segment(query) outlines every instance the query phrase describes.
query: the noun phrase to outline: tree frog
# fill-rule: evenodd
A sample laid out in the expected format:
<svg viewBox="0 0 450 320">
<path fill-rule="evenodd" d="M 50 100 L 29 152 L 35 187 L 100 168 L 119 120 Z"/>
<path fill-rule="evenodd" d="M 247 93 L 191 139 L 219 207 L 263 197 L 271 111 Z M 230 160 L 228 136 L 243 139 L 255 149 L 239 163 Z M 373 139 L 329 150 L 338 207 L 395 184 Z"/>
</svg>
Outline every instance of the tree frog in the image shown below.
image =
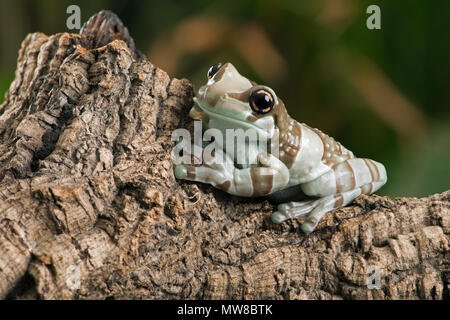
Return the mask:
<svg viewBox="0 0 450 320">
<path fill-rule="evenodd" d="M 319 130 L 297 121 L 290 117 L 283 102 L 271 88 L 256 83 L 241 75 L 231 63 L 218 63 L 210 68 L 207 75 L 209 81 L 198 90 L 194 105 L 189 114 L 193 119 L 200 120 L 208 128 L 218 129 L 225 135 L 227 129 L 254 129 L 260 137 L 267 138 L 271 147 L 265 152 L 255 152 L 256 141 L 248 138 L 245 142 L 247 149 L 254 152 L 245 151 L 249 164 L 236 164 L 236 155 L 229 156 L 229 150 L 224 147 L 222 151 L 225 159 L 222 163 L 204 163 L 200 165 L 180 164 L 174 166 L 175 177 L 209 184 L 230 194 L 245 197 L 269 197 L 282 202 L 271 216 L 273 222 L 279 224 L 287 219 L 303 218 L 301 229 L 308 234 L 314 230 L 325 213 L 348 204 L 361 194 L 372 194 L 387 182 L 387 175 L 384 165 L 371 159 L 358 158 L 341 144 Z M 308 197 L 302 201 L 285 201 L 294 199 L 297 194 L 303 194 Z M 274 141 L 278 151 L 274 153 Z"/>
</svg>

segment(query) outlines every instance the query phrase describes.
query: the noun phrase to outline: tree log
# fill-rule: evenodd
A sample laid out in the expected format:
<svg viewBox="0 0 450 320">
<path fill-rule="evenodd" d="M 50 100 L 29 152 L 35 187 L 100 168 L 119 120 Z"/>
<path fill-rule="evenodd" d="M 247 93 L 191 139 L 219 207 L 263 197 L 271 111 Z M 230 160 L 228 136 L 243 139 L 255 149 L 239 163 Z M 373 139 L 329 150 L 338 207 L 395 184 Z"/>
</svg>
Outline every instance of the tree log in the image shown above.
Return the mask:
<svg viewBox="0 0 450 320">
<path fill-rule="evenodd" d="M 172 130 L 180 127 L 193 128 L 188 112 L 193 103 L 193 88 L 188 80 L 171 79 L 164 71 L 154 66 L 138 51 L 122 22 L 111 12 L 103 11 L 89 20 L 79 35 L 64 33 L 49 36 L 39 33 L 29 34 L 21 45 L 15 78 L 0 108 L 0 297 L 11 299 L 392 299 L 449 299 L 449 251 L 450 191 L 420 199 L 361 196 L 349 206 L 327 214 L 314 233 L 307 235 L 298 233 L 299 221 L 289 221 L 277 226 L 269 221 L 274 205 L 263 199 L 240 199 L 206 185 L 175 180 L 170 158 Z M 380 276 L 379 286 L 374 288 L 366 284 L 374 269 Z"/>
</svg>

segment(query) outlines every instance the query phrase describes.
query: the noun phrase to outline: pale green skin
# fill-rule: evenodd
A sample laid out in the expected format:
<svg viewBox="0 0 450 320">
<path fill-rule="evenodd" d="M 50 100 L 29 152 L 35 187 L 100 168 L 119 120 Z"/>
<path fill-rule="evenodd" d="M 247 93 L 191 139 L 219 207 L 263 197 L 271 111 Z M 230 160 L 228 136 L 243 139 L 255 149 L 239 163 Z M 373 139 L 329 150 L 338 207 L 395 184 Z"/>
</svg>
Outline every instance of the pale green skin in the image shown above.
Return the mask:
<svg viewBox="0 0 450 320">
<path fill-rule="evenodd" d="M 217 152 L 223 152 L 226 159 L 224 163 L 218 164 L 205 162 L 200 165 L 180 164 L 175 166 L 174 171 L 177 178 L 210 184 L 233 195 L 248 197 L 267 196 L 280 199 L 303 193 L 312 198 L 305 201 L 281 203 L 272 215 L 272 221 L 278 224 L 289 218 L 303 218 L 302 230 L 306 233 L 312 232 L 324 214 L 336 208 L 344 206 L 363 193 L 368 195 L 380 188 L 387 180 L 386 170 L 382 164 L 369 159 L 355 158 L 351 152 L 319 130 L 312 128 L 289 117 L 282 102 L 271 88 L 263 87 L 271 92 L 276 101 L 272 111 L 262 115 L 253 111 L 246 99 L 246 93 L 262 87 L 257 85 L 241 75 L 232 64 L 227 63 L 199 90 L 195 100 L 196 105 L 190 112 L 191 117 L 202 121 L 207 128 L 214 128 L 226 135 L 225 129 L 255 129 L 259 137 L 280 141 L 279 153 L 258 153 L 255 141 L 250 140 L 245 142 L 246 149 L 254 152 L 244 152 L 249 164 L 236 164 L 236 156 L 231 156 L 223 149 Z"/>
</svg>

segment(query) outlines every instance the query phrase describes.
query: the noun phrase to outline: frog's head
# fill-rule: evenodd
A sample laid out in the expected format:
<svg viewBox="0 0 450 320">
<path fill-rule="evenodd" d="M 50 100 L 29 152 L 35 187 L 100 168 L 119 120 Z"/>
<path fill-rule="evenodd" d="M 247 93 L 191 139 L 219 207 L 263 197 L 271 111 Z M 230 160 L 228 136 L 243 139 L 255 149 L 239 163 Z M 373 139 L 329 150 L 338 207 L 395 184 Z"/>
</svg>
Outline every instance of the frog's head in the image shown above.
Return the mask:
<svg viewBox="0 0 450 320">
<path fill-rule="evenodd" d="M 283 130 L 287 123 L 288 116 L 283 102 L 277 96 L 273 90 L 266 86 L 258 85 L 241 75 L 231 63 L 222 64 L 218 63 L 210 68 L 208 72 L 208 82 L 198 90 L 198 94 L 195 100 L 197 104 L 191 111 L 190 115 L 195 119 L 201 118 L 208 126 L 222 130 L 227 129 L 256 129 L 259 134 L 267 138 L 271 138 L 277 129 Z"/>
</svg>

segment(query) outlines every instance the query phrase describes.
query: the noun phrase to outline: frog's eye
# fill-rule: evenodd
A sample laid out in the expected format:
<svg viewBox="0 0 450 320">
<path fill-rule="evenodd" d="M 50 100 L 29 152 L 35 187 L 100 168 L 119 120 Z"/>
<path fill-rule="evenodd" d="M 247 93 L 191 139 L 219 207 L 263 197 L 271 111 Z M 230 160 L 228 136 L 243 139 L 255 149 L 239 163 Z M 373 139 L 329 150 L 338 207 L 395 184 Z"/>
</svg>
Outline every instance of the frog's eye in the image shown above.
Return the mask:
<svg viewBox="0 0 450 320">
<path fill-rule="evenodd" d="M 218 63 L 210 67 L 210 69 L 209 69 L 207 74 L 208 80 L 212 78 L 220 69 L 223 65 L 222 63 Z"/>
<path fill-rule="evenodd" d="M 259 88 L 255 90 L 254 90 L 250 96 L 249 99 L 249 104 L 253 111 L 257 112 L 262 114 L 270 112 L 273 109 L 275 102 L 274 98 L 272 94 L 269 90 L 263 88 Z"/>
</svg>

